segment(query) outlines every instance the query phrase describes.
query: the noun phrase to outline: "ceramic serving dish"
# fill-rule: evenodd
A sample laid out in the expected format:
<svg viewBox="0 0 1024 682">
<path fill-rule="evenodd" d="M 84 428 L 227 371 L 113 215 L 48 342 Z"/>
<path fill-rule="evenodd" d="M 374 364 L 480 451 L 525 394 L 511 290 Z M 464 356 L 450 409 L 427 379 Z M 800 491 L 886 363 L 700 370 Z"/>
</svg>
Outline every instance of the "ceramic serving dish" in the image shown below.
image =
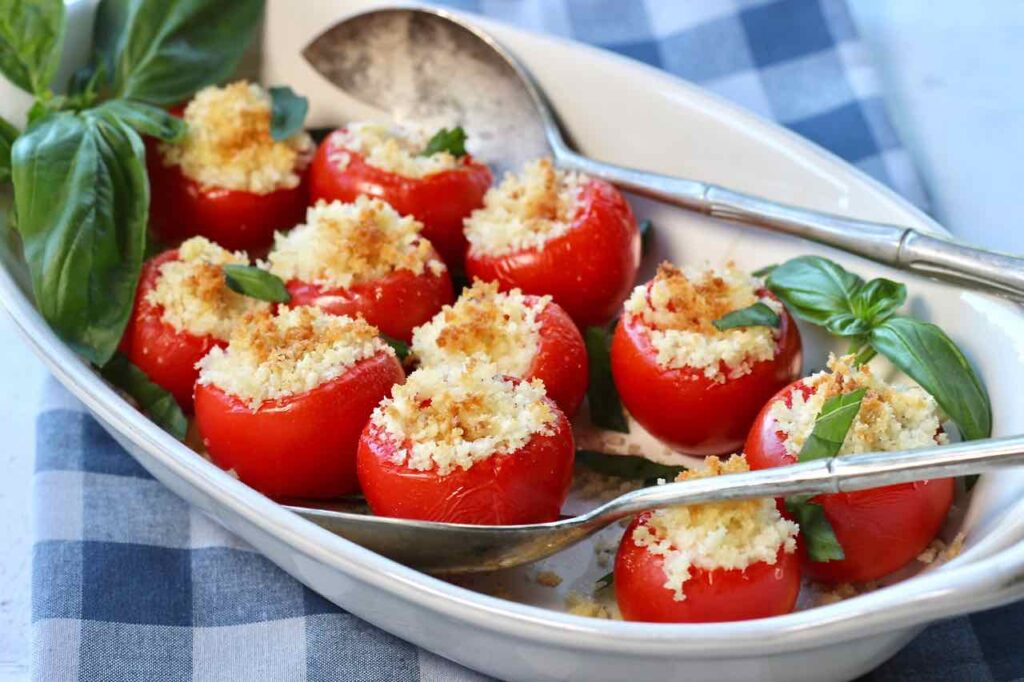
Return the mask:
<svg viewBox="0 0 1024 682">
<path fill-rule="evenodd" d="M 587 588 L 600 571 L 592 545 L 575 548 L 544 564 L 565 579 L 557 589 L 537 586 L 530 569 L 482 578 L 460 586 L 411 570 L 324 531 L 250 489 L 171 438 L 129 406 L 52 333 L 33 307 L 25 269 L 10 229 L 3 227 L 0 242 L 0 300 L 50 369 L 140 463 L 168 487 L 252 544 L 285 571 L 350 612 L 440 655 L 500 678 L 522 680 L 684 680 L 846 680 L 868 671 L 892 655 L 930 621 L 1024 598 L 1024 470 L 1013 470 L 983 478 L 963 507 L 956 529 L 966 534 L 965 550 L 953 560 L 897 584 L 837 603 L 765 620 L 704 625 L 657 625 L 586 618 L 563 613 L 566 591 Z M 694 177 L 807 207 L 938 232 L 942 229 L 887 189 L 811 143 L 659 71 L 595 49 L 482 22 L 534 71 L 581 148 L 598 158 L 657 171 Z M 726 224 L 636 199 L 636 212 L 656 225 L 656 247 L 645 267 L 664 256 L 680 263 L 728 260 L 753 268 L 801 254 L 820 252 L 864 276 L 887 276 L 908 283 L 913 313 L 940 324 L 962 346 L 988 386 L 995 414 L 995 436 L 1024 432 L 1024 316 L 1016 306 L 992 297 L 919 278 L 791 238 Z M 283 0 L 268 2 L 261 70 L 265 83 L 286 83 L 312 99 L 310 126 L 330 125 L 367 112 L 328 85 L 300 56 L 300 49 L 333 21 L 376 4 L 365 0 L 306 0 L 300 13 Z M 72 35 L 89 36 L 93 0 L 69 3 Z M 820 366 L 831 342 L 812 330 L 803 329 L 809 362 Z M 74 49 L 66 55 L 67 69 L 88 52 Z"/>
</svg>

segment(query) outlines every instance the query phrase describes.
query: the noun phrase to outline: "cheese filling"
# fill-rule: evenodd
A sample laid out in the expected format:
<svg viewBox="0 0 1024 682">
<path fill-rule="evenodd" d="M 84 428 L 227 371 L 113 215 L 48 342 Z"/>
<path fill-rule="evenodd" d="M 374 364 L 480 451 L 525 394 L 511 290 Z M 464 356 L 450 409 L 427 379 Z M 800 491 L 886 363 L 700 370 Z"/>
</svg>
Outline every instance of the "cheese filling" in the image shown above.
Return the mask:
<svg viewBox="0 0 1024 682">
<path fill-rule="evenodd" d="M 876 377 L 867 365 L 853 366 L 853 356 L 838 357 L 831 355 L 828 364 L 829 371 L 818 372 L 802 381 L 815 391 L 807 397 L 799 390 L 793 391 L 791 406 L 781 399 L 772 403 L 770 414 L 786 437 L 784 443 L 788 453 L 798 455 L 810 433 L 825 401 L 830 397 L 862 388 L 867 389 L 858 412 L 839 451 L 839 455 L 869 452 L 907 450 L 948 443 L 948 436 L 939 430 L 944 418 L 935 400 L 918 385 L 890 385 Z"/>
<path fill-rule="evenodd" d="M 373 412 L 372 421 L 396 443 L 395 462 L 420 471 L 434 470 L 443 477 L 456 469 L 469 470 L 475 463 L 497 455 L 513 455 L 538 434 L 549 434 L 553 431 L 556 414 L 545 398 L 545 389 L 542 381 L 513 381 L 501 374 L 493 364 L 472 361 L 456 366 L 423 367 L 410 374 L 405 383 L 394 388 L 393 397 L 382 402 Z"/>
<path fill-rule="evenodd" d="M 711 503 L 657 510 L 633 531 L 631 540 L 639 547 L 656 556 L 662 557 L 666 580 L 664 587 L 673 592 L 674 601 L 685 601 L 685 584 L 693 575 L 693 569 L 714 570 L 741 570 L 760 562 L 775 565 L 781 552 L 788 554 L 796 550 L 799 526 L 781 516 L 772 498 Z M 706 460 L 703 469 L 681 473 L 677 481 L 749 471 L 743 455 L 735 455 L 725 462 L 713 456 Z"/>
<path fill-rule="evenodd" d="M 315 307 L 302 306 L 290 309 L 283 308 L 275 316 L 268 311 L 252 313 L 243 318 L 233 331 L 226 349 L 214 348 L 196 365 L 200 369 L 199 384 L 216 386 L 244 401 L 254 412 L 265 401 L 276 400 L 307 392 L 341 375 L 358 362 L 382 352 L 394 354 L 390 346 L 379 338 L 377 329 L 360 318 L 332 315 Z"/>
<path fill-rule="evenodd" d="M 637 318 L 646 329 L 649 339 L 657 354 L 656 363 L 670 369 L 691 368 L 702 372 L 705 377 L 720 383 L 748 374 L 755 363 L 772 359 L 776 356 L 779 330 L 763 326 L 741 327 L 720 331 L 711 324 L 729 313 L 761 302 L 780 315 L 784 307 L 777 300 L 767 295 L 759 296 L 758 291 L 762 286 L 759 280 L 737 269 L 733 264 L 701 271 L 679 268 L 664 262 L 653 281 L 635 288 L 624 306 L 625 312 Z"/>
<path fill-rule="evenodd" d="M 194 237 L 182 243 L 178 249 L 178 259 L 162 263 L 154 288 L 145 295 L 147 302 L 162 309 L 161 319 L 178 331 L 198 336 L 212 336 L 220 340 L 227 340 L 232 330 L 244 315 L 253 311 L 269 309 L 268 303 L 236 293 L 228 288 L 225 282 L 222 266 L 226 264 L 249 265 L 249 260 L 245 252 L 230 252 L 202 237 Z"/>
<path fill-rule="evenodd" d="M 499 186 L 489 189 L 485 196 L 483 207 L 474 211 L 465 221 L 465 233 L 473 252 L 495 256 L 524 249 L 537 248 L 569 231 L 579 209 L 579 194 L 590 178 L 581 174 L 556 169 L 549 159 L 540 159 L 527 164 L 518 175 L 507 173 Z"/>
<path fill-rule="evenodd" d="M 421 178 L 441 172 L 459 168 L 462 164 L 461 159 L 446 151 L 437 152 L 427 156 L 423 154 L 432 133 L 420 128 L 392 126 L 369 122 L 355 122 L 332 134 L 332 143 L 328 148 L 328 158 L 332 165 L 340 169 L 346 168 L 351 160 L 349 152 L 358 153 L 368 165 L 409 178 Z"/>
<path fill-rule="evenodd" d="M 352 203 L 318 201 L 316 205 L 307 210 L 306 222 L 285 233 L 276 233 L 274 247 L 268 257 L 270 272 L 285 280 L 297 280 L 326 287 L 346 288 L 352 285 L 381 278 L 399 270 L 407 270 L 418 276 L 427 270 L 436 276 L 444 272 L 445 266 L 434 254 L 431 244 L 421 236 L 422 224 L 411 217 L 402 217 L 388 203 L 361 195 Z"/>
<path fill-rule="evenodd" d="M 280 189 L 297 187 L 300 182 L 299 173 L 310 160 L 314 145 L 308 133 L 300 132 L 283 141 L 275 141 L 271 136 L 271 100 L 269 94 L 256 84 L 239 81 L 223 87 L 210 86 L 199 91 L 185 109 L 184 119 L 188 127 L 184 139 L 178 144 L 162 143 L 158 148 L 165 166 L 179 166 L 184 175 L 207 188 L 218 188 L 264 194 Z"/>
<path fill-rule="evenodd" d="M 540 324 L 538 317 L 552 298 L 548 295 L 531 302 L 518 288 L 506 293 L 499 293 L 497 283 L 485 283 L 477 279 L 470 289 L 465 289 L 455 304 L 446 306 L 428 322 L 416 329 L 412 341 L 412 352 L 425 367 L 443 364 L 460 364 L 471 358 L 494 363 L 500 373 L 515 376 L 525 376 L 530 370 L 540 342 Z"/>
</svg>

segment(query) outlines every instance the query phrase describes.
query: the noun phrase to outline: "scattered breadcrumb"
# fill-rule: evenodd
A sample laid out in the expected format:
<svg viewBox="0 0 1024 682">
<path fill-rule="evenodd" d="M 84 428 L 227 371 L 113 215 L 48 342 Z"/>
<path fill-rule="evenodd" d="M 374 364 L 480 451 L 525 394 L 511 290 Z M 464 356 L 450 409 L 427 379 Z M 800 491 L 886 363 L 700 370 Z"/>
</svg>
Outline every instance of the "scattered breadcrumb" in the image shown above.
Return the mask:
<svg viewBox="0 0 1024 682">
<path fill-rule="evenodd" d="M 947 562 L 962 553 L 965 540 L 965 533 L 959 532 L 948 545 L 941 539 L 935 538 L 929 545 L 917 558 L 918 561 L 925 564 L 939 564 Z"/>
<path fill-rule="evenodd" d="M 558 586 L 563 582 L 563 578 L 556 572 L 548 570 L 538 572 L 535 577 L 535 581 L 542 586 L 553 588 Z"/>
<path fill-rule="evenodd" d="M 568 613 L 574 615 L 604 619 L 613 619 L 611 611 L 604 605 L 596 601 L 591 597 L 584 595 L 576 591 L 570 591 L 565 598 L 565 606 Z"/>
<path fill-rule="evenodd" d="M 828 587 L 819 585 L 818 590 L 815 595 L 814 606 L 824 606 L 832 604 L 877 590 L 880 586 L 879 581 L 870 581 L 870 582 L 858 584 L 844 583 Z"/>
<path fill-rule="evenodd" d="M 601 501 L 606 501 L 643 487 L 643 481 L 602 474 L 583 466 L 578 466 L 575 472 L 572 487 L 574 495 L 582 499 Z"/>
</svg>

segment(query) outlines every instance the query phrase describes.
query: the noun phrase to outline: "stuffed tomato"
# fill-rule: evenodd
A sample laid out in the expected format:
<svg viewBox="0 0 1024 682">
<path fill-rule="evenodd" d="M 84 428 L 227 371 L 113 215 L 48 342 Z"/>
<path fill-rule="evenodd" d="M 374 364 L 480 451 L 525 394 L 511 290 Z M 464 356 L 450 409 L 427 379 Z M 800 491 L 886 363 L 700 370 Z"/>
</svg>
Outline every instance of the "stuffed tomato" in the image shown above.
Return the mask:
<svg viewBox="0 0 1024 682">
<path fill-rule="evenodd" d="M 465 229 L 470 246 L 466 262 L 467 274 L 488 281 L 497 281 L 503 289 L 519 288 L 527 294 L 550 295 L 582 327 L 606 323 L 614 316 L 633 284 L 640 259 L 640 239 L 635 218 L 627 202 L 613 186 L 603 181 L 556 169 L 548 159 L 542 159 L 526 165 L 519 175 L 508 174 L 500 185 L 487 193 L 483 208 L 474 212 L 466 222 Z"/>
<path fill-rule="evenodd" d="M 304 131 L 277 142 L 271 136 L 271 104 L 269 95 L 259 86 L 241 81 L 222 87 L 209 87 L 200 91 L 184 109 L 171 112 L 182 116 L 188 126 L 185 138 L 178 144 L 163 143 L 151 145 L 147 163 L 151 187 L 150 225 L 162 242 L 175 243 L 194 234 L 204 236 L 229 249 L 242 249 L 257 253 L 264 252 L 271 244 L 275 231 L 287 229 L 300 222 L 308 202 L 307 170 L 313 151 L 313 141 Z"/>
<path fill-rule="evenodd" d="M 568 417 L 574 415 L 580 406 L 588 384 L 588 360 L 582 336 L 565 311 L 548 297 L 526 295 L 516 289 L 501 294 L 496 283 L 485 283 L 478 280 L 469 288 L 464 290 L 456 303 L 446 307 L 430 321 L 417 329 L 413 335 L 412 354 L 422 366 L 461 364 L 471 357 L 494 363 L 499 372 L 529 381 L 537 379 L 543 382 L 547 394 Z"/>
<path fill-rule="evenodd" d="M 233 292 L 226 286 L 222 267 L 227 264 L 249 265 L 249 258 L 242 252 L 230 252 L 201 237 L 186 240 L 178 249 L 167 251 L 149 260 L 143 265 L 132 314 L 121 345 L 122 352 L 154 382 L 172 394 L 184 411 L 192 412 L 194 386 L 199 373 L 196 365 L 213 347 L 225 345 L 235 325 L 249 312 L 268 309 L 269 304 Z"/>
<path fill-rule="evenodd" d="M 780 515 L 774 499 L 756 499 L 670 508 L 642 514 L 625 531 L 616 556 L 614 575 L 616 599 L 625 620 L 653 622 L 715 622 L 744 620 L 786 614 L 794 609 L 800 588 L 801 573 L 797 549 L 798 525 Z M 749 469 L 741 455 L 725 461 L 709 457 L 704 469 L 681 474 L 679 480 L 745 471 Z"/>
<path fill-rule="evenodd" d="M 865 388 L 859 409 L 840 449 L 838 455 L 916 449 L 949 442 L 941 427 L 941 413 L 933 398 L 916 386 L 892 386 L 875 377 L 868 366 L 853 366 L 853 357 L 829 358 L 828 369 L 788 386 L 766 404 L 757 418 L 746 443 L 746 455 L 752 469 L 760 469 L 797 463 L 800 453 L 827 398 Z M 819 495 L 809 501 L 821 507 L 842 550 L 843 558 L 826 561 L 806 560 L 805 572 L 814 580 L 829 584 L 870 581 L 883 577 L 910 563 L 924 551 L 943 526 L 954 498 L 954 479 L 938 479 L 846 493 Z"/>
<path fill-rule="evenodd" d="M 357 461 L 359 482 L 373 512 L 382 516 L 483 525 L 540 523 L 557 520 L 572 481 L 574 447 L 570 423 L 539 384 L 501 375 L 493 365 L 471 361 L 464 365 L 417 369 L 375 411 L 360 439 Z"/>
<path fill-rule="evenodd" d="M 376 329 L 363 320 L 331 315 L 313 306 L 281 310 L 275 316 L 266 311 L 249 315 L 236 327 L 226 348 L 215 347 L 200 363 L 200 374 L 196 388 L 196 419 L 202 441 L 213 461 L 224 469 L 234 471 L 243 482 L 271 497 L 329 498 L 349 493 L 357 488 L 355 457 L 359 436 L 374 408 L 405 375 L 391 347 L 381 340 Z"/>
<path fill-rule="evenodd" d="M 350 202 L 363 195 L 380 198 L 396 209 L 400 214 L 413 217 L 422 223 L 424 235 L 437 249 L 449 267 L 460 269 L 465 255 L 466 243 L 462 230 L 463 220 L 475 209 L 482 205 L 484 195 L 491 183 L 492 176 L 486 165 L 477 162 L 461 148 L 441 149 L 428 153 L 428 139 L 411 130 L 370 123 L 353 123 L 328 135 L 318 148 L 311 167 L 311 193 L 313 201 L 320 200 Z"/>
<path fill-rule="evenodd" d="M 411 339 L 413 328 L 427 321 L 454 298 L 450 274 L 429 241 L 422 236 L 420 223 L 413 218 L 401 216 L 382 200 L 360 196 L 353 203 L 319 202 L 308 210 L 305 223 L 275 237 L 275 246 L 268 256 L 269 270 L 286 282 L 292 305 L 315 305 L 333 314 L 353 316 L 360 315 L 387 335 L 407 342 Z"/>
<path fill-rule="evenodd" d="M 625 408 L 645 429 L 674 448 L 694 455 L 717 455 L 738 451 L 762 405 L 783 387 L 800 375 L 801 347 L 798 329 L 785 308 L 752 277 L 731 266 L 701 271 L 684 271 L 666 263 L 651 282 L 638 286 L 631 294 L 612 340 L 611 363 L 614 380 Z M 731 313 L 747 310 L 755 306 L 762 316 L 741 321 L 744 325 L 719 330 L 714 324 Z"/>
</svg>

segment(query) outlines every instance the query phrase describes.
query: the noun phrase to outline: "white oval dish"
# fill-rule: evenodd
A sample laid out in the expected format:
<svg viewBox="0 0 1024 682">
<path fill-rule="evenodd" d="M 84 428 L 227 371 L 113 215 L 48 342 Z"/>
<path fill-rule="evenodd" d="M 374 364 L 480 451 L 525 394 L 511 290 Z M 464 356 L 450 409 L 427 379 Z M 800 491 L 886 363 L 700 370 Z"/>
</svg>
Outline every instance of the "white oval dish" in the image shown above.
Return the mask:
<svg viewBox="0 0 1024 682">
<path fill-rule="evenodd" d="M 714 679 L 809 680 L 850 679 L 881 663 L 933 619 L 985 608 L 1024 596 L 1024 503 L 1010 508 L 1024 493 L 1024 470 L 984 478 L 975 491 L 963 526 L 968 534 L 967 550 L 949 563 L 898 585 L 833 605 L 760 621 L 703 625 L 654 625 L 583 618 L 480 594 L 400 566 L 303 521 L 194 454 L 128 406 L 49 330 L 32 306 L 23 267 L 9 237 L 0 239 L 0 299 L 47 365 L 137 460 L 172 490 L 220 521 L 305 584 L 362 618 L 430 650 L 500 678 L 529 680 Z M 581 146 L 595 156 L 626 164 L 713 181 L 780 200 L 857 217 L 901 223 L 927 230 L 941 229 L 903 200 L 841 161 L 792 134 L 656 70 L 601 51 L 488 23 L 489 28 L 533 69 Z M 995 412 L 996 436 L 1024 432 L 1024 334 L 1024 318 L 1017 307 L 998 299 L 925 280 L 789 238 L 733 226 L 639 200 L 633 206 L 657 225 L 657 251 L 680 262 L 731 259 L 753 268 L 804 253 L 820 253 L 835 258 L 863 276 L 889 276 L 909 283 L 913 311 L 943 326 L 960 343 L 989 386 Z M 288 84 L 314 101 L 311 125 L 326 125 L 358 113 L 299 58 L 298 50 L 332 21 L 375 4 L 367 0 L 307 0 L 298 14 L 285 1 L 270 0 L 264 47 L 264 81 Z M 808 358 L 821 359 L 828 341 L 804 329 Z"/>
</svg>

